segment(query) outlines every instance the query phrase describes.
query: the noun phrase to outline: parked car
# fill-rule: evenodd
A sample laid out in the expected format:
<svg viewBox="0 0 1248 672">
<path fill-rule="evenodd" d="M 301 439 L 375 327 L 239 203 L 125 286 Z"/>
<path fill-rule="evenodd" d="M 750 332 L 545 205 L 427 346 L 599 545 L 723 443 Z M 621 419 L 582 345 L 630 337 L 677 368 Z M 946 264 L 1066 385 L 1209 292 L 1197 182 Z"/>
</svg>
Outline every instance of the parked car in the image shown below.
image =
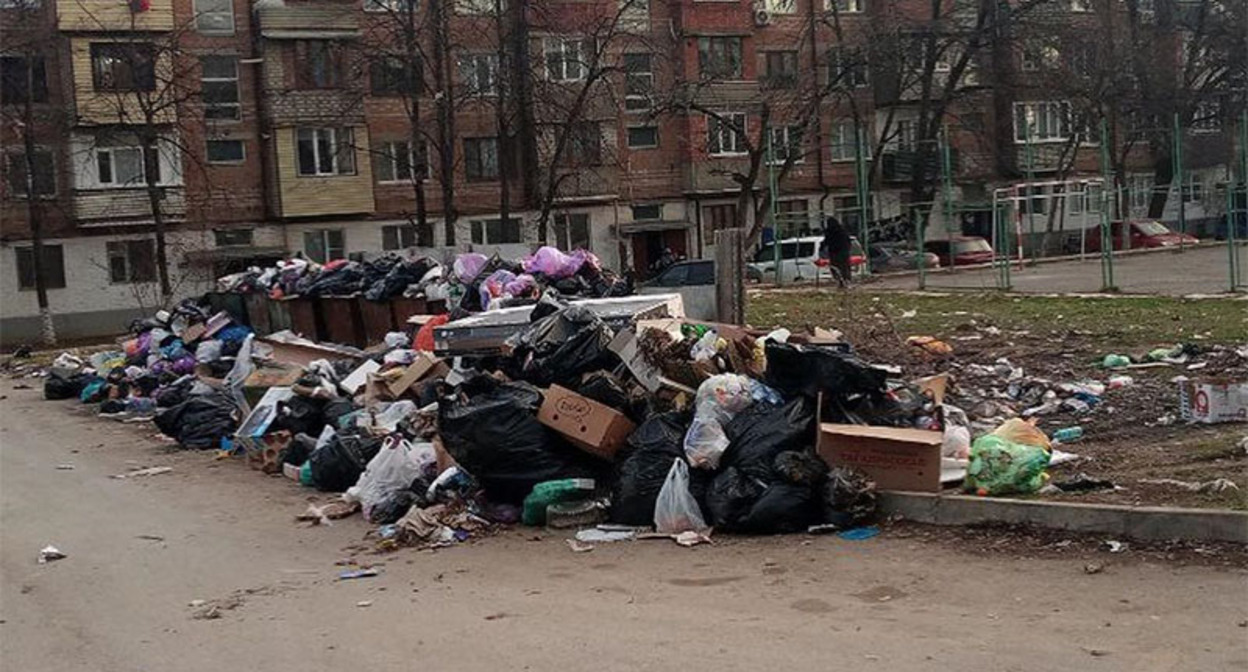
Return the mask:
<svg viewBox="0 0 1248 672">
<path fill-rule="evenodd" d="M 1157 248 L 1196 244 L 1200 242 L 1197 237 L 1173 231 L 1163 223 L 1153 220 L 1124 221 L 1112 222 L 1111 227 L 1113 250 Z M 1085 235 L 1086 251 L 1099 252 L 1102 248 L 1102 230 L 1099 225 L 1086 230 Z"/>
<path fill-rule="evenodd" d="M 994 252 L 990 244 L 985 238 L 974 236 L 958 236 L 953 238 L 935 239 L 925 241 L 925 251 L 936 254 L 940 263 L 945 266 L 959 266 L 989 263 L 994 260 Z"/>
<path fill-rule="evenodd" d="M 679 293 L 682 297 L 685 313 L 689 318 L 707 320 L 716 320 L 715 275 L 714 262 L 710 260 L 688 260 L 675 263 L 665 269 L 656 277 L 638 286 L 637 294 L 660 294 Z"/>
<path fill-rule="evenodd" d="M 914 270 L 918 268 L 920 256 L 926 268 L 940 268 L 940 261 L 939 256 L 931 252 L 924 252 L 921 256 L 916 250 L 899 245 L 881 244 L 873 244 L 868 247 L 870 268 L 873 273 L 882 273 Z"/>
<path fill-rule="evenodd" d="M 784 282 L 819 279 L 823 281 L 831 281 L 833 277 L 830 268 L 829 260 L 820 256 L 820 246 L 823 239 L 820 235 L 780 240 L 781 276 Z M 767 242 L 755 254 L 752 262 L 747 264 L 747 277 L 756 281 L 774 282 L 776 278 L 775 269 L 775 242 Z M 866 255 L 857 239 L 851 237 L 851 272 L 856 276 L 865 270 Z"/>
</svg>

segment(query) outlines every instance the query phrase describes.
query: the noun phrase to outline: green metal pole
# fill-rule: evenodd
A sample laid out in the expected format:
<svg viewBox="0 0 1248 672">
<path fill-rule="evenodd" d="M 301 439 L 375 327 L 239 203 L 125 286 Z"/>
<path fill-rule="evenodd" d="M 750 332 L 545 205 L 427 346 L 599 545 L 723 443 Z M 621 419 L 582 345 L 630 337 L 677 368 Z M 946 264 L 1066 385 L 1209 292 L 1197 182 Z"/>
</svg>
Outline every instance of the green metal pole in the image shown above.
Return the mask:
<svg viewBox="0 0 1248 672">
<path fill-rule="evenodd" d="M 1028 223 L 1029 246 L 1031 250 L 1032 264 L 1036 264 L 1036 250 L 1034 230 L 1034 208 L 1033 203 L 1034 189 L 1032 185 L 1034 178 L 1034 153 L 1031 138 L 1030 124 L 1025 126 L 1026 174 L 1026 212 Z M 1020 269 L 1022 261 L 1020 258 Z"/>
<path fill-rule="evenodd" d="M 778 203 L 777 178 L 775 172 L 774 148 L 772 140 L 772 135 L 769 130 L 764 129 L 767 133 L 766 141 L 767 145 L 766 149 L 768 169 L 768 187 L 771 195 L 770 206 L 770 213 L 773 243 L 773 260 L 775 272 L 775 281 L 777 286 L 782 286 L 782 264 L 781 239 L 777 217 L 778 211 Z"/>
<path fill-rule="evenodd" d="M 867 203 L 869 196 L 868 176 L 864 148 L 864 130 L 856 125 L 855 134 L 856 197 L 858 201 L 860 217 L 859 228 L 859 241 L 865 250 L 869 244 L 868 229 L 869 207 Z M 867 274 L 871 272 L 869 258 L 863 262 Z"/>
<path fill-rule="evenodd" d="M 919 281 L 918 285 L 920 290 L 926 290 L 926 262 L 925 251 L 926 223 L 922 222 L 915 218 L 914 213 L 914 208 L 911 208 L 911 219 L 915 222 L 916 240 L 916 262 L 918 270 L 918 277 Z"/>
<path fill-rule="evenodd" d="M 1180 252 L 1184 251 L 1185 246 L 1184 242 L 1186 231 L 1185 185 L 1182 154 L 1183 139 L 1181 131 L 1179 116 L 1177 112 L 1173 114 L 1173 140 L 1172 159 L 1174 179 L 1178 186 L 1178 205 L 1179 222 L 1181 234 L 1180 241 Z"/>
<path fill-rule="evenodd" d="M 1105 183 L 1102 187 L 1102 194 L 1100 212 L 1100 231 L 1103 285 L 1102 289 L 1108 291 L 1115 289 L 1113 267 L 1112 235 L 1109 230 L 1111 225 L 1110 208 L 1111 203 L 1116 213 L 1118 200 L 1118 196 L 1109 155 L 1110 149 L 1110 140 L 1107 121 L 1103 116 L 1100 122 L 1100 135 L 1101 139 L 1100 158 L 1102 172 L 1105 176 Z"/>
<path fill-rule="evenodd" d="M 941 132 L 939 139 L 940 143 L 942 180 L 946 228 L 952 227 L 954 217 L 952 171 L 951 151 L 947 136 L 947 128 Z"/>
</svg>

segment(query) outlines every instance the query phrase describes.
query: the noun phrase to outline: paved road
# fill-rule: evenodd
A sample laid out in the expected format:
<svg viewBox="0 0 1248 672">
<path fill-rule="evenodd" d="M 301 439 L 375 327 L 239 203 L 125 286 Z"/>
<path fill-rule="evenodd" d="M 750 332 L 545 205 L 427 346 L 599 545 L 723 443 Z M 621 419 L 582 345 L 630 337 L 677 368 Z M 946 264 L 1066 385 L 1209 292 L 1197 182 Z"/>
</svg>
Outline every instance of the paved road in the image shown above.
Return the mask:
<svg viewBox="0 0 1248 672">
<path fill-rule="evenodd" d="M 1084 558 L 1039 559 L 953 550 L 942 545 L 885 535 L 862 543 L 829 538 L 722 539 L 716 546 L 687 550 L 663 541 L 636 542 L 574 555 L 556 535 L 524 529 L 438 553 L 407 550 L 381 557 L 385 571 L 373 579 L 335 581 L 336 563 L 369 529 L 357 519 L 317 528 L 296 527 L 292 516 L 302 509 L 310 491 L 206 454 L 170 453 L 145 431 L 72 413 L 72 404 L 38 401 L 36 390 L 16 390 L 4 380 L 0 399 L 0 668 L 26 672 L 102 672 L 480 670 L 675 670 L 842 669 L 863 670 L 1248 670 L 1248 579 L 1243 571 L 1152 562 L 1131 556 L 1098 554 L 1109 566 L 1099 575 L 1084 574 Z M 216 620 L 193 620 L 190 600 L 239 599 Z M 142 479 L 112 480 L 109 475 L 139 465 L 173 466 L 174 472 Z M 52 542 L 70 557 L 44 566 L 35 563 L 36 550 Z"/>
<path fill-rule="evenodd" d="M 1226 292 L 1229 287 L 1229 254 L 1226 246 L 1220 245 L 1178 252 L 1160 252 L 1119 256 L 1114 260 L 1114 279 L 1121 292 L 1174 295 L 1208 294 Z M 1019 270 L 1016 264 L 1012 269 L 1013 290 L 1026 293 L 1079 293 L 1100 291 L 1102 284 L 1100 256 L 1090 255 L 1086 261 L 1079 260 L 1045 263 Z M 928 275 L 928 289 L 949 288 L 995 288 L 998 270 L 988 269 L 943 271 Z M 894 289 L 917 289 L 917 279 L 914 275 L 879 280 L 870 286 Z M 1244 283 L 1248 283 L 1248 244 L 1237 248 Z"/>
</svg>

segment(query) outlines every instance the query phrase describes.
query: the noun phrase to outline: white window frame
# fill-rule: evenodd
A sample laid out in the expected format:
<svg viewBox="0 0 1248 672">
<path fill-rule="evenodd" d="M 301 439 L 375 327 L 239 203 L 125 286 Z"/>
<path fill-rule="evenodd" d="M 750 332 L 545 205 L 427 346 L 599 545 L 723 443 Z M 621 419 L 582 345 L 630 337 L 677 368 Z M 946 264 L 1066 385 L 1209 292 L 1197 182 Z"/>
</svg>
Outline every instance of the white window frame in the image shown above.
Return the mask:
<svg viewBox="0 0 1248 672">
<path fill-rule="evenodd" d="M 497 53 L 467 53 L 460 56 L 458 66 L 461 83 L 470 95 L 485 97 L 498 96 L 499 72 L 499 63 Z M 484 72 L 489 79 L 487 88 L 482 87 L 481 76 Z"/>
<path fill-rule="evenodd" d="M 105 248 L 109 278 L 109 284 L 113 285 L 154 283 L 157 279 L 155 259 L 155 244 L 153 239 L 125 239 L 107 241 Z M 131 243 L 147 243 L 151 254 L 152 277 L 145 279 L 135 279 L 135 264 L 131 256 Z M 121 280 L 114 276 L 113 258 L 120 258 L 123 264 Z"/>
<path fill-rule="evenodd" d="M 830 128 L 829 136 L 830 140 L 829 149 L 830 162 L 851 162 L 856 160 L 857 130 L 852 119 L 842 121 L 835 121 Z M 862 149 L 864 158 L 870 159 L 870 144 Z M 847 131 L 849 135 L 848 141 L 842 137 Z"/>
<path fill-rule="evenodd" d="M 146 162 L 143 156 L 142 146 L 137 145 L 98 146 L 92 153 L 92 167 L 95 172 L 94 182 L 99 188 L 110 189 L 131 189 L 146 186 Z M 122 154 L 138 154 L 138 174 L 132 179 L 122 182 L 118 181 L 118 166 L 117 157 Z M 104 180 L 99 171 L 100 162 L 106 155 L 109 163 L 109 170 L 108 181 Z M 170 185 L 165 179 L 165 170 L 161 167 L 158 183 L 164 186 Z M 158 155 L 158 165 L 162 163 Z M 158 146 L 155 150 L 160 154 Z"/>
<path fill-rule="evenodd" d="M 788 154 L 792 146 L 792 134 L 797 133 L 799 137 L 799 142 L 796 148 L 798 156 L 792 163 L 801 164 L 805 159 L 802 145 L 804 141 L 801 137 L 802 126 L 790 125 L 771 126 L 768 130 L 772 146 L 773 165 L 784 165 L 788 159 Z M 783 147 L 783 152 L 777 152 L 777 147 Z"/>
<path fill-rule="evenodd" d="M 1193 113 L 1190 129 L 1193 134 L 1205 134 L 1218 133 L 1222 131 L 1221 108 L 1217 101 L 1207 100 L 1197 101 Z"/>
<path fill-rule="evenodd" d="M 746 114 L 742 112 L 727 112 L 719 114 L 719 118 L 707 114 L 707 152 L 709 156 L 720 157 L 742 156 L 748 153 L 745 140 L 748 129 L 748 119 Z M 730 144 L 732 149 L 725 150 Z"/>
<path fill-rule="evenodd" d="M 570 252 L 575 249 L 581 249 L 592 252 L 592 218 L 589 213 L 563 213 L 557 214 L 552 218 L 550 229 L 550 240 L 558 249 Z M 573 246 L 572 239 L 573 218 L 584 218 L 585 230 L 585 246 L 581 248 Z"/>
<path fill-rule="evenodd" d="M 1153 175 L 1144 173 L 1136 173 L 1128 175 L 1129 192 L 1130 190 L 1129 208 L 1132 210 L 1144 209 L 1148 207 L 1152 194 L 1153 186 Z"/>
<path fill-rule="evenodd" d="M 378 170 L 377 180 L 378 184 L 406 184 L 418 177 L 425 179 L 430 179 L 430 168 L 427 159 L 424 164 L 424 175 L 419 175 L 417 170 L 420 166 L 416 160 L 420 157 L 415 153 L 415 148 L 409 140 L 393 140 L 380 142 L 376 151 L 379 160 L 389 164 L 391 179 L 383 179 Z M 399 168 L 397 147 L 403 146 L 408 156 L 409 177 L 399 177 Z"/>
<path fill-rule="evenodd" d="M 454 0 L 454 13 L 458 15 L 471 16 L 492 16 L 496 13 L 495 0 Z M 506 12 L 507 6 L 507 0 L 499 0 L 499 8 Z"/>
<path fill-rule="evenodd" d="M 358 171 L 353 140 L 354 135 L 352 128 L 338 127 L 297 127 L 294 131 L 296 173 L 298 177 L 331 177 L 355 175 Z M 310 173 L 303 173 L 299 155 L 300 136 L 304 131 L 312 133 L 313 162 L 315 171 Z M 326 172 L 321 169 L 321 135 L 329 135 L 329 145 L 333 150 L 330 157 L 332 164 L 330 171 Z M 350 167 L 342 166 L 342 144 L 345 140 L 347 152 L 350 152 Z"/>
<path fill-rule="evenodd" d="M 10 174 L 15 170 L 14 161 L 19 161 L 22 165 L 23 171 L 26 167 L 25 149 L 21 147 L 15 147 L 7 150 L 3 155 L 4 160 L 5 180 L 5 184 L 10 198 L 25 200 L 28 196 L 26 185 L 20 190 L 13 189 L 10 181 Z M 36 156 L 43 154 L 48 156 L 51 163 L 52 192 L 48 193 L 38 193 L 33 196 L 37 199 L 55 199 L 59 193 L 58 176 L 58 162 L 56 154 L 50 147 L 37 145 L 34 152 Z"/>
<path fill-rule="evenodd" d="M 519 217 L 509 217 L 506 223 L 497 217 L 471 220 L 469 235 L 473 245 L 501 245 L 524 244 L 524 221 Z M 489 226 L 491 222 L 498 222 L 502 225 L 514 223 L 518 235 L 516 241 L 495 241 L 489 240 Z M 479 230 L 480 236 L 476 235 Z"/>
<path fill-rule="evenodd" d="M 212 103 L 204 102 L 204 114 L 206 120 L 215 122 L 222 121 L 234 121 L 241 120 L 241 92 L 239 82 L 238 57 L 226 55 L 212 55 L 208 58 L 230 59 L 234 67 L 233 77 L 210 77 L 202 74 L 202 59 L 201 63 L 201 97 L 202 95 L 202 85 L 210 83 L 216 83 L 229 82 L 233 84 L 235 93 L 235 103 Z M 230 117 L 208 117 L 209 109 L 232 109 L 235 113 Z"/>
<path fill-rule="evenodd" d="M 828 58 L 830 85 L 837 82 L 845 88 L 854 89 L 863 88 L 869 86 L 870 80 L 869 67 L 867 63 L 857 63 L 856 58 L 867 52 L 853 47 L 837 46 L 828 50 Z M 849 60 L 850 55 L 855 60 Z"/>
<path fill-rule="evenodd" d="M 622 30 L 646 30 L 650 24 L 650 0 L 618 0 L 619 19 L 618 24 Z"/>
<path fill-rule="evenodd" d="M 912 152 L 916 150 L 918 129 L 918 123 L 916 119 L 910 118 L 899 118 L 894 120 L 894 131 L 887 142 L 889 149 L 896 152 Z"/>
<path fill-rule="evenodd" d="M 859 14 L 865 11 L 866 0 L 825 0 L 825 11 L 831 12 L 835 10 L 836 14 Z"/>
<path fill-rule="evenodd" d="M 546 77 L 549 81 L 558 82 L 573 82 L 582 81 L 587 78 L 589 66 L 587 55 L 590 50 L 589 39 L 582 37 L 548 37 L 543 40 L 543 53 L 545 64 Z M 556 62 L 552 64 L 552 56 L 557 56 Z"/>
<path fill-rule="evenodd" d="M 767 12 L 774 14 L 783 14 L 781 15 L 795 14 L 797 10 L 797 0 L 764 0 L 763 4 Z"/>
<path fill-rule="evenodd" d="M 1090 13 L 1094 11 L 1092 0 L 1068 0 L 1069 11 L 1073 13 Z"/>
<path fill-rule="evenodd" d="M 626 146 L 630 149 L 634 150 L 641 149 L 651 149 L 659 147 L 660 138 L 659 127 L 655 124 L 647 124 L 643 125 L 637 125 L 626 127 Z M 633 144 L 630 132 L 634 129 L 654 129 L 654 142 L 651 144 Z"/>
<path fill-rule="evenodd" d="M 247 153 L 245 140 L 235 138 L 210 138 L 205 139 L 205 161 L 210 164 L 217 165 L 239 165 L 245 163 Z M 214 142 L 223 142 L 238 143 L 242 150 L 242 154 L 240 158 L 227 160 L 214 160 L 209 156 L 208 145 Z"/>
<path fill-rule="evenodd" d="M 320 235 L 322 246 L 325 251 L 324 259 L 317 263 L 325 263 L 334 260 L 347 258 L 347 243 L 345 229 L 315 229 L 303 232 L 304 253 L 311 259 L 311 253 L 307 246 L 307 239 L 309 235 Z M 340 239 L 341 247 L 339 248 L 331 248 L 329 238 L 332 233 L 336 233 Z M 333 256 L 330 251 L 334 249 L 338 249 L 341 253 L 340 256 Z"/>
<path fill-rule="evenodd" d="M 630 80 L 645 82 L 645 89 L 652 92 L 654 88 L 654 54 L 649 52 L 634 52 L 632 56 L 646 56 L 648 63 L 648 69 L 644 71 L 631 71 L 627 69 L 626 61 L 629 54 L 624 54 L 621 59 L 621 65 L 624 71 L 625 83 L 624 108 L 626 112 L 648 111 L 652 106 L 652 99 L 649 93 L 644 94 L 628 93 Z"/>
<path fill-rule="evenodd" d="M 364 0 L 363 5 L 363 11 L 370 13 L 396 13 L 405 9 L 405 5 L 414 13 L 419 10 L 420 3 L 419 0 Z"/>
<path fill-rule="evenodd" d="M 193 10 L 195 17 L 195 29 L 197 33 L 204 35 L 234 35 L 236 31 L 236 21 L 234 15 L 233 0 L 212 0 L 224 4 L 227 9 L 223 11 L 219 9 L 214 11 L 200 9 L 201 4 L 208 0 L 193 0 Z M 229 28 L 206 28 L 200 25 L 201 19 L 205 17 L 223 17 L 228 13 Z"/>
<path fill-rule="evenodd" d="M 391 251 L 404 250 L 416 247 L 419 238 L 415 224 L 402 224 L 384 225 L 381 227 L 382 251 Z M 395 241 L 398 245 L 394 247 L 388 247 L 386 243 L 386 234 L 389 229 L 395 231 Z M 410 239 L 411 245 L 404 245 L 405 238 Z"/>
<path fill-rule="evenodd" d="M 1072 110 L 1070 101 L 1016 101 L 1013 106 L 1013 118 L 1015 144 L 1025 144 L 1029 142 L 1033 144 L 1058 143 L 1069 141 L 1072 131 Z M 1023 112 L 1027 127 L 1036 127 L 1039 132 L 1028 138 L 1027 129 L 1019 125 L 1020 108 Z"/>
<path fill-rule="evenodd" d="M 462 138 L 464 161 L 464 179 L 471 183 L 498 181 L 504 178 L 504 167 L 501 163 L 501 139 L 496 136 L 475 136 Z M 482 175 L 472 176 L 468 174 L 468 141 L 473 141 L 477 147 L 478 159 L 487 156 L 491 156 L 494 167 L 493 175 Z M 483 167 L 488 163 L 483 160 L 477 160 L 478 164 Z M 493 148 L 485 152 L 487 147 Z"/>
</svg>

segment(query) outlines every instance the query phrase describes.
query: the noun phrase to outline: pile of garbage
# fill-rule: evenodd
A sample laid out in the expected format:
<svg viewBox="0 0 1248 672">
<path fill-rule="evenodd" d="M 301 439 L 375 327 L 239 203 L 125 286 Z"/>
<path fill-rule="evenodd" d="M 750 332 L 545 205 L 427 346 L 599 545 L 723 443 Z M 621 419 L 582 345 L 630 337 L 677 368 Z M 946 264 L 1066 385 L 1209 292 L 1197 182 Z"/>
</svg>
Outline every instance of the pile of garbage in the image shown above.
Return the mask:
<svg viewBox="0 0 1248 672">
<path fill-rule="evenodd" d="M 478 253 L 458 254 L 446 265 L 430 257 L 411 258 L 389 253 L 371 261 L 335 260 L 321 265 L 300 257 L 281 261 L 271 268 L 253 268 L 217 279 L 217 291 L 235 293 L 263 293 L 274 299 L 296 296 L 310 297 L 363 295 L 368 300 L 379 302 L 400 297 L 446 300 L 449 309 L 460 308 L 472 312 L 535 303 L 545 290 L 552 289 L 565 297 L 595 297 L 624 296 L 632 293 L 631 281 L 603 268 L 596 256 L 584 249 L 567 253 L 546 245 L 527 258 L 511 261 Z"/>
<path fill-rule="evenodd" d="M 439 316 L 414 332 L 395 332 L 369 350 L 315 343 L 286 332 L 263 338 L 190 302 L 137 323 L 118 349 L 80 358 L 64 353 L 47 372 L 45 397 L 99 403 L 102 416 L 153 421 L 160 431 L 187 449 L 214 449 L 244 457 L 252 467 L 339 496 L 302 514 L 313 524 L 359 512 L 375 526 L 382 546 L 451 544 L 514 522 L 582 531 L 576 537 L 586 543 L 661 534 L 688 545 L 708 540 L 711 530 L 757 534 L 851 529 L 869 522 L 875 511 L 875 488 L 934 491 L 956 483 L 981 496 L 1034 492 L 1044 485 L 1053 450 L 1050 438 L 1021 416 L 986 427 L 946 401 L 947 375 L 906 381 L 898 368 L 864 361 L 837 331 L 765 331 L 644 312 L 610 324 L 587 303 L 565 302 L 546 294 L 497 350 L 434 351 L 432 331 L 472 317 Z M 514 294 L 506 286 L 519 278 L 485 260 L 462 254 L 451 274 L 478 279 L 483 303 Z M 529 278 L 550 277 L 592 263 L 539 252 L 524 263 Z M 1031 401 L 1029 380 L 1019 374 L 1019 395 L 1036 404 L 1054 403 L 1046 393 Z M 1077 385 L 1058 404 L 1092 393 Z"/>
</svg>

